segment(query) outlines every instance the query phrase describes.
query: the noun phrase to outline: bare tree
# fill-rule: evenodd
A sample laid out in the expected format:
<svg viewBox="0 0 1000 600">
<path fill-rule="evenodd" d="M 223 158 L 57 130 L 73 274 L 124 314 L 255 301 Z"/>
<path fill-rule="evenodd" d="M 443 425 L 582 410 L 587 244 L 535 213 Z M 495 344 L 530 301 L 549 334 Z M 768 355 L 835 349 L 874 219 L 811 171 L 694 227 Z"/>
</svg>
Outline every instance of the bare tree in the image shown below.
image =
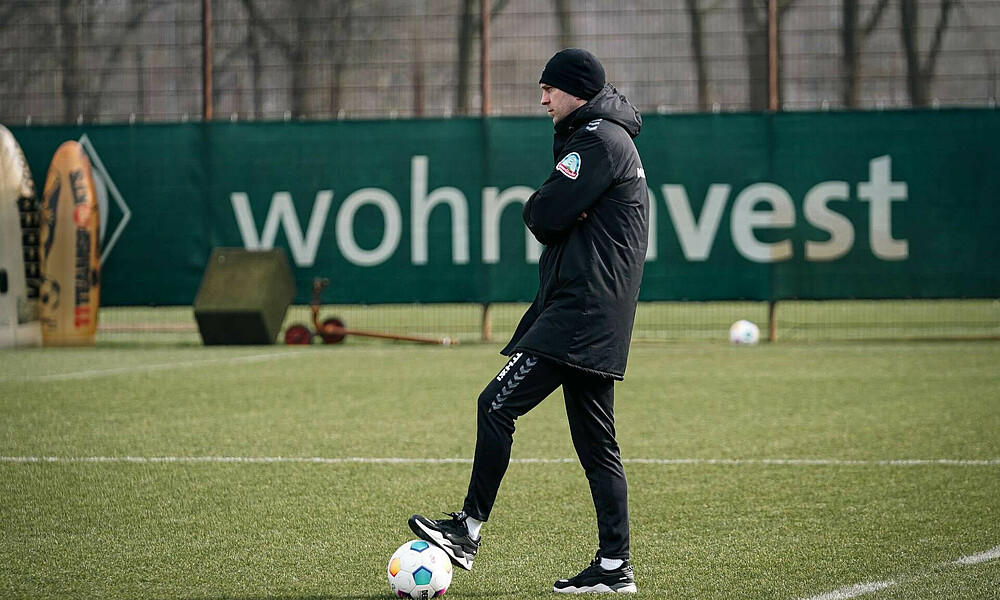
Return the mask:
<svg viewBox="0 0 1000 600">
<path fill-rule="evenodd" d="M 317 18 L 322 8 L 317 0 L 297 0 L 289 3 L 294 15 L 294 35 L 289 56 L 291 72 L 291 109 L 293 117 L 297 118 L 318 116 L 322 110 L 320 92 L 321 88 L 317 63 L 321 61 L 317 51 L 322 47 L 317 42 L 321 39 L 319 35 L 320 27 L 325 27 L 324 19 Z"/>
<path fill-rule="evenodd" d="M 481 31 L 480 21 L 476 18 L 480 11 L 476 9 L 480 4 L 479 0 L 464 0 L 460 17 L 458 39 L 458 59 L 456 65 L 457 82 L 455 107 L 458 114 L 468 114 L 470 108 L 469 103 L 469 94 L 471 74 L 472 54 L 472 47 L 476 37 Z M 503 9 L 508 0 L 495 0 L 490 9 L 490 19 L 495 18 Z"/>
<path fill-rule="evenodd" d="M 554 0 L 554 7 L 556 12 L 558 31 L 558 36 L 560 49 L 568 48 L 574 46 L 574 34 L 572 18 L 572 14 L 570 8 L 571 3 L 570 0 Z"/>
<path fill-rule="evenodd" d="M 32 37 L 38 40 L 44 40 L 52 47 L 56 46 L 59 34 L 57 12 L 52 5 L 39 6 L 28 0 L 13 0 L 9 2 L 0 3 L 0 41 L 4 42 L 3 47 L 4 51 L 0 52 L 0 68 L 9 75 L 0 79 L 0 94 L 3 98 L 3 102 L 0 106 L 0 118 L 22 112 L 30 116 L 34 109 L 34 105 L 26 100 L 25 91 L 36 80 L 45 75 L 58 75 L 48 52 L 11 52 L 8 45 L 13 39 L 15 46 L 19 43 L 24 31 L 30 29 Z M 22 106 L 19 111 L 15 106 L 19 101 Z"/>
<path fill-rule="evenodd" d="M 261 52 L 265 42 L 265 38 L 269 33 L 271 38 L 285 49 L 286 53 L 291 52 L 287 42 L 273 31 L 262 18 L 253 0 L 242 0 L 243 7 L 247 15 L 247 26 L 245 44 L 247 50 L 251 73 L 252 99 L 252 107 L 251 112 L 253 116 L 258 118 L 262 116 L 264 109 L 264 101 L 262 93 L 263 87 L 263 69 Z"/>
<path fill-rule="evenodd" d="M 78 114 L 87 114 L 92 115 L 98 113 L 104 102 L 103 96 L 107 86 L 107 81 L 111 74 L 118 68 L 122 53 L 127 48 L 135 47 L 130 42 L 130 35 L 142 26 L 154 11 L 168 4 L 170 0 L 144 0 L 130 4 L 130 13 L 123 27 L 116 32 L 107 55 L 104 58 L 96 83 L 88 90 L 86 102 L 83 109 Z M 144 89 L 141 79 L 142 71 L 138 70 L 137 74 L 140 78 L 140 83 L 138 87 L 136 104 L 138 108 L 133 111 L 141 114 L 145 111 L 144 100 Z M 96 16 L 88 12 L 88 17 L 85 22 L 88 29 Z M 135 48 L 138 55 L 137 60 L 142 61 L 141 48 Z M 106 42 L 102 40 L 102 45 Z"/>
<path fill-rule="evenodd" d="M 424 117 L 425 109 L 424 46 L 424 42 L 426 15 L 426 4 L 423 0 L 413 3 L 415 26 L 412 51 L 413 113 L 417 117 Z"/>
<path fill-rule="evenodd" d="M 62 100 L 62 121 L 73 122 L 79 117 L 96 115 L 104 104 L 108 78 L 116 70 L 120 69 L 121 56 L 126 47 L 130 47 L 131 35 L 145 23 L 152 12 L 162 6 L 168 4 L 168 0 L 145 0 L 129 3 L 124 24 L 112 34 L 100 39 L 93 39 L 93 24 L 106 17 L 107 8 L 86 0 L 59 0 L 56 24 L 57 56 L 55 65 L 43 63 L 39 72 L 55 71 L 58 91 Z M 86 46 L 92 46 L 104 49 L 100 70 L 96 78 L 88 78 L 85 66 Z M 12 12 L 31 3 L 14 3 L 9 8 Z"/>
<path fill-rule="evenodd" d="M 879 0 L 864 24 L 859 26 L 860 13 L 859 0 L 843 0 L 842 13 L 843 18 L 841 35 L 843 48 L 842 63 L 842 101 L 845 108 L 857 108 L 860 104 L 860 55 L 863 45 L 874 31 L 890 0 Z"/>
<path fill-rule="evenodd" d="M 469 110 L 469 80 L 471 76 L 471 58 L 472 46 L 477 28 L 475 19 L 477 0 L 464 0 L 462 4 L 462 12 L 460 18 L 458 40 L 457 82 L 455 107 L 458 114 L 467 114 Z"/>
<path fill-rule="evenodd" d="M 84 113 L 85 89 L 85 82 L 83 68 L 83 55 L 80 48 L 80 41 L 85 38 L 84 25 L 85 8 L 79 0 L 60 0 L 58 8 L 58 50 L 58 78 L 63 104 L 63 122 L 71 122 Z"/>
<path fill-rule="evenodd" d="M 349 58 L 347 41 L 353 29 L 355 23 L 353 2 L 342 2 L 337 5 L 336 20 L 335 24 L 326 40 L 326 54 L 332 59 L 329 89 L 329 109 L 332 117 L 336 114 L 342 105 L 341 94 L 344 70 Z"/>
<path fill-rule="evenodd" d="M 704 111 L 711 110 L 713 102 L 704 38 L 704 20 L 707 15 L 718 8 L 721 4 L 721 0 L 716 0 L 707 6 L 701 7 L 699 0 L 685 0 L 685 6 L 691 30 L 691 47 L 697 83 L 697 93 L 699 110 Z"/>
<path fill-rule="evenodd" d="M 5 83 L 5 95 L 16 95 L 23 92 L 35 80 L 45 76 L 53 76 L 57 94 L 61 102 L 60 121 L 73 122 L 79 117 L 97 115 L 106 104 L 107 81 L 114 73 L 122 70 L 122 53 L 127 48 L 132 48 L 132 34 L 146 22 L 153 11 L 168 4 L 168 0 L 138 0 L 127 5 L 124 22 L 113 33 L 94 39 L 94 24 L 109 17 L 107 6 L 88 0 L 59 0 L 52 13 L 45 4 L 22 0 L 18 0 L 3 5 L 0 9 L 0 34 L 19 27 L 19 19 L 28 19 L 34 34 L 40 39 L 52 40 L 55 53 L 37 52 L 28 54 L 27 62 L 19 63 L 17 77 Z M 135 99 L 136 113 L 143 110 L 143 88 L 140 80 Z M 96 76 L 90 77 L 95 68 L 87 63 L 88 58 L 101 60 Z M 134 60 L 140 65 L 143 57 L 132 52 Z M 24 111 L 30 113 L 33 107 L 25 106 Z"/>
<path fill-rule="evenodd" d="M 907 88 L 912 106 L 927 106 L 930 102 L 931 96 L 930 92 L 936 72 L 937 62 L 941 52 L 944 34 L 948 26 L 951 10 L 958 0 L 941 0 L 938 18 L 926 59 L 921 60 L 918 36 L 919 26 L 919 3 L 915 0 L 900 0 L 900 30 L 907 68 Z"/>
<path fill-rule="evenodd" d="M 353 2 L 328 3 L 322 0 L 289 0 L 282 10 L 284 14 L 292 14 L 289 32 L 280 31 L 261 10 L 267 4 L 257 0 L 242 0 L 242 6 L 247 16 L 245 43 L 237 48 L 240 53 L 245 46 L 252 73 L 254 114 L 261 115 L 264 103 L 262 95 L 264 75 L 262 51 L 268 47 L 274 47 L 287 63 L 290 72 L 289 109 L 292 115 L 298 118 L 309 117 L 314 118 L 335 115 L 340 107 L 342 76 L 348 57 L 344 40 L 350 33 L 353 21 Z M 234 57 L 228 56 L 219 61 L 228 66 Z"/>
</svg>

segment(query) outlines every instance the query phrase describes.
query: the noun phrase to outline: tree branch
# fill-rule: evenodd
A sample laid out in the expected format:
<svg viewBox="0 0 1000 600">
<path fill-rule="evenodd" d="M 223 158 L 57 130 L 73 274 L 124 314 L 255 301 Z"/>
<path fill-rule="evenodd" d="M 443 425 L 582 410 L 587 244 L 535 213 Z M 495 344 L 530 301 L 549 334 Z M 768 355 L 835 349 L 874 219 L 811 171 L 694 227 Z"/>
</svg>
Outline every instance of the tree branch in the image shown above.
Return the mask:
<svg viewBox="0 0 1000 600">
<path fill-rule="evenodd" d="M 241 0 L 247 12 L 249 20 L 248 26 L 258 28 L 268 37 L 287 55 L 291 55 L 293 51 L 292 43 L 272 26 L 269 22 L 261 18 L 256 6 L 252 0 Z"/>
<path fill-rule="evenodd" d="M 752 26 L 756 30 L 765 29 L 767 25 L 767 0 L 741 0 L 741 13 L 744 23 L 748 28 Z"/>
<path fill-rule="evenodd" d="M 9 89 L 15 94 L 24 91 L 28 84 L 41 77 L 52 75 L 49 67 L 51 63 L 44 57 L 39 57 L 27 64 L 22 64 L 13 83 Z"/>
<path fill-rule="evenodd" d="M 93 113 L 97 104 L 101 101 L 107 78 L 110 74 L 111 68 L 117 61 L 125 47 L 125 38 L 123 34 L 130 33 L 139 27 L 153 11 L 169 3 L 169 0 L 153 0 L 140 7 L 131 17 L 121 30 L 115 32 L 116 43 L 114 44 L 110 53 L 103 63 L 96 88 L 96 92 L 89 97 L 85 107 L 85 112 L 89 114 Z"/>
<path fill-rule="evenodd" d="M 924 77 L 928 77 L 933 76 L 942 46 L 944 33 L 947 28 L 951 9 L 958 0 L 941 0 L 941 11 L 934 35 L 931 47 L 928 54 L 927 60 L 922 70 Z"/>
<path fill-rule="evenodd" d="M 233 61 L 234 57 L 241 56 L 247 48 L 244 48 L 243 45 L 236 45 L 228 50 L 225 54 L 218 58 L 213 58 L 213 63 L 220 71 L 230 67 Z M 249 34 L 244 40 L 244 44 L 249 45 Z"/>
<path fill-rule="evenodd" d="M 880 0 L 873 10 L 867 22 L 863 26 L 863 33 L 865 37 L 869 37 L 876 27 L 889 3 L 889 0 Z"/>
<path fill-rule="evenodd" d="M 779 19 L 791 8 L 793 7 L 797 0 L 779 0 L 778 7 Z"/>
<path fill-rule="evenodd" d="M 491 19 L 497 16 L 505 7 L 508 1 L 509 0 L 496 0 L 490 10 L 490 17 Z"/>
<path fill-rule="evenodd" d="M 724 5 L 725 0 L 716 0 L 707 6 L 702 9 L 702 14 L 706 14 L 715 11 Z"/>
</svg>

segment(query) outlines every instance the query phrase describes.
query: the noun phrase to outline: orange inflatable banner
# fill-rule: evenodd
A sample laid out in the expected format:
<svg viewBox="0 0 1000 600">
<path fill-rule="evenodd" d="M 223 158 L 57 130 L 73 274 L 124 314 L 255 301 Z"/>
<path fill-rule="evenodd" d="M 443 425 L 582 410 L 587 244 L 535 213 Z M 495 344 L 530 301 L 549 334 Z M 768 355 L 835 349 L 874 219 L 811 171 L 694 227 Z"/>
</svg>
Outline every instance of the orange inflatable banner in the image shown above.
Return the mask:
<svg viewBox="0 0 1000 600">
<path fill-rule="evenodd" d="M 44 186 L 41 216 L 40 251 L 42 283 L 40 293 L 40 314 L 43 342 L 45 346 L 70 346 L 93 345 L 95 340 L 100 299 L 100 259 L 98 202 L 90 161 L 81 145 L 75 141 L 67 141 L 58 148 L 51 162 Z"/>
</svg>

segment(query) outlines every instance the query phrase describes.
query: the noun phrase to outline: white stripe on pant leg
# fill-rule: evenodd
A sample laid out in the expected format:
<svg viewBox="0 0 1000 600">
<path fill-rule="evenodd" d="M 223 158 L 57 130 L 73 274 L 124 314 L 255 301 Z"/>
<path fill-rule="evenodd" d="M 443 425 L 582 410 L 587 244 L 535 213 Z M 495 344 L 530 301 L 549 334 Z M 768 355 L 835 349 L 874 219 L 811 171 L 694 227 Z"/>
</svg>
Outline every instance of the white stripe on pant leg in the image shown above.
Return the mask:
<svg viewBox="0 0 1000 600">
<path fill-rule="evenodd" d="M 537 358 L 526 357 L 524 364 L 516 371 L 512 371 L 517 361 L 523 355 L 519 353 L 504 369 L 497 377 L 497 381 L 502 381 L 509 371 L 512 377 L 503 386 L 500 393 L 496 394 L 495 399 L 491 405 L 489 413 L 502 408 L 508 397 L 525 377 L 527 376 L 538 361 Z"/>
</svg>

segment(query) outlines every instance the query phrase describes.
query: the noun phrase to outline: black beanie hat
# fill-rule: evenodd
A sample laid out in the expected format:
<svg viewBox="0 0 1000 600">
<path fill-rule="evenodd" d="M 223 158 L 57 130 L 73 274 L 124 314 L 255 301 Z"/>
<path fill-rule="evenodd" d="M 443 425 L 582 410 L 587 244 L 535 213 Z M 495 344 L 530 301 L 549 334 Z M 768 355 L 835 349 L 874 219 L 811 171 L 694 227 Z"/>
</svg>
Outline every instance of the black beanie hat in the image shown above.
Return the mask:
<svg viewBox="0 0 1000 600">
<path fill-rule="evenodd" d="M 567 48 L 556 53 L 546 64 L 540 78 L 539 83 L 549 85 L 577 97 L 588 101 L 595 97 L 604 87 L 606 82 L 604 69 L 601 63 L 595 55 L 586 50 L 578 48 Z"/>
</svg>

